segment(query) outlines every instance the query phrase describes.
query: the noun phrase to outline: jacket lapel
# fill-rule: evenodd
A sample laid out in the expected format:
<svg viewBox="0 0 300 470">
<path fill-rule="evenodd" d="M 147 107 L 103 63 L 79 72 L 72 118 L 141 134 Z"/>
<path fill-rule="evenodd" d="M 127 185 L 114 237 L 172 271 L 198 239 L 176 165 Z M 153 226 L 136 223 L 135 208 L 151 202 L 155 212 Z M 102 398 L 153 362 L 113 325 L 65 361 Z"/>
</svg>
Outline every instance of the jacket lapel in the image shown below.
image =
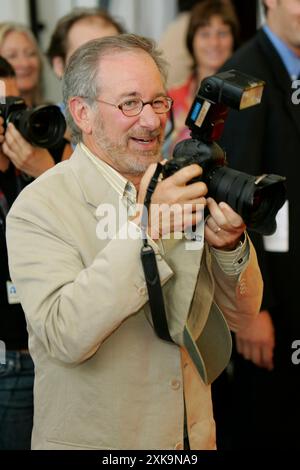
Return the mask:
<svg viewBox="0 0 300 470">
<path fill-rule="evenodd" d="M 71 167 L 79 186 L 88 205 L 95 209 L 102 203 L 106 203 L 110 202 L 117 209 L 120 198 L 117 192 L 114 190 L 94 164 L 90 160 L 79 146 L 77 146 L 70 160 Z"/>
</svg>

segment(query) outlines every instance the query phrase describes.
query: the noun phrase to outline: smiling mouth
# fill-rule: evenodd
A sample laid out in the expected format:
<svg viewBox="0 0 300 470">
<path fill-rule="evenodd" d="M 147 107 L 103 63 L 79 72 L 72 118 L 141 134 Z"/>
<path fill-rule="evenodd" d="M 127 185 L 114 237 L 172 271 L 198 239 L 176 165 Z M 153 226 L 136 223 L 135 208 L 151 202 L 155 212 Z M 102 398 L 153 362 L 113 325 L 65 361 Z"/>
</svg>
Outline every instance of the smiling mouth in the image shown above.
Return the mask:
<svg viewBox="0 0 300 470">
<path fill-rule="evenodd" d="M 137 142 L 144 144 L 149 144 L 155 142 L 157 139 L 157 137 L 151 138 L 139 138 L 131 137 L 131 139 Z"/>
</svg>

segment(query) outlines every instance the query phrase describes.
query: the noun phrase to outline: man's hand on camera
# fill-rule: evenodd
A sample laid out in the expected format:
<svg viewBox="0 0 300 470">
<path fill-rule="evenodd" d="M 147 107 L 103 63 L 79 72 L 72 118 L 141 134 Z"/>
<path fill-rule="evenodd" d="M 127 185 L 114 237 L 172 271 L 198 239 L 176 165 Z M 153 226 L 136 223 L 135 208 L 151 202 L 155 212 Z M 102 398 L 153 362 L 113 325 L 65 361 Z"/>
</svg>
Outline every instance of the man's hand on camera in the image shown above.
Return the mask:
<svg viewBox="0 0 300 470">
<path fill-rule="evenodd" d="M 54 166 L 54 161 L 48 150 L 39 147 L 35 147 L 26 141 L 12 123 L 9 123 L 5 132 L 4 141 L 2 139 L 2 149 L 4 154 L 7 155 L 14 165 L 14 166 L 28 175 L 34 177 L 38 176 L 48 169 Z M 0 122 L 0 135 L 1 133 L 1 120 Z"/>
<path fill-rule="evenodd" d="M 216 248 L 228 251 L 233 250 L 236 248 L 246 228 L 242 218 L 227 204 L 224 201 L 218 204 L 211 198 L 207 198 L 207 204 L 210 214 L 206 220 L 205 229 L 205 238 L 208 244 Z"/>
<path fill-rule="evenodd" d="M 190 180 L 201 175 L 202 171 L 200 166 L 194 164 L 183 168 L 167 178 L 158 183 L 152 196 L 148 219 L 148 232 L 153 239 L 157 239 L 170 233 L 181 232 L 199 223 L 203 216 L 203 208 L 206 203 L 205 196 L 207 192 L 207 186 L 202 182 L 187 184 Z M 152 164 L 148 168 L 141 181 L 138 197 L 138 204 L 143 204 L 145 197 L 147 188 L 155 170 L 157 164 Z"/>
</svg>

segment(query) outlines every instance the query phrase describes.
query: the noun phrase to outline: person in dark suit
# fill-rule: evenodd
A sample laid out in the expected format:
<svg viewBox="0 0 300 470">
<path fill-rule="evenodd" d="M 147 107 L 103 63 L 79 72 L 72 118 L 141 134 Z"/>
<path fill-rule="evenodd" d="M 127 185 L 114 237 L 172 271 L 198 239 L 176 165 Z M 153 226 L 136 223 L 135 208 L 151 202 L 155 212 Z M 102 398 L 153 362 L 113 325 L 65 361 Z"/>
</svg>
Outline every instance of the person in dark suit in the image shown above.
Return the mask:
<svg viewBox="0 0 300 470">
<path fill-rule="evenodd" d="M 299 426 L 300 418 L 298 398 L 300 387 L 300 366 L 293 363 L 293 343 L 300 339 L 299 276 L 300 254 L 300 206 L 298 202 L 300 178 L 300 126 L 299 81 L 295 81 L 300 75 L 300 2 L 296 0 L 264 0 L 266 23 L 249 42 L 239 49 L 225 65 L 222 70 L 236 69 L 261 79 L 266 83 L 261 105 L 240 112 L 230 111 L 220 143 L 226 151 L 230 167 L 252 174 L 276 173 L 287 177 L 287 202 L 278 215 L 277 232 L 270 237 L 253 236 L 264 277 L 265 290 L 261 313 L 250 327 L 239 332 L 235 337 L 237 353 L 233 360 L 234 367 L 233 386 L 233 447 L 254 448 L 295 448 L 300 446 Z"/>
</svg>

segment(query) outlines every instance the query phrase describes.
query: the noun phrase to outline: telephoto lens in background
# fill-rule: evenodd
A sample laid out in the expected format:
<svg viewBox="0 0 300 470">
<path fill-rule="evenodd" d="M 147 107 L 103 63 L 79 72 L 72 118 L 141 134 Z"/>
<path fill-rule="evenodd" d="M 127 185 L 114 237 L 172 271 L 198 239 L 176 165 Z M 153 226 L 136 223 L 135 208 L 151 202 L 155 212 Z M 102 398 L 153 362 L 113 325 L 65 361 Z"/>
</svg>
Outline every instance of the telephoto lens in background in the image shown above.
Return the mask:
<svg viewBox="0 0 300 470">
<path fill-rule="evenodd" d="M 26 140 L 33 145 L 40 147 L 47 148 L 55 147 L 63 138 L 66 128 L 66 121 L 58 106 L 52 105 L 41 105 L 35 108 L 27 108 L 25 102 L 22 98 L 9 96 L 11 97 L 6 97 L 5 104 L 0 104 L 0 116 L 2 116 L 4 120 L 4 127 L 8 126 L 8 122 L 12 122 Z"/>
</svg>

